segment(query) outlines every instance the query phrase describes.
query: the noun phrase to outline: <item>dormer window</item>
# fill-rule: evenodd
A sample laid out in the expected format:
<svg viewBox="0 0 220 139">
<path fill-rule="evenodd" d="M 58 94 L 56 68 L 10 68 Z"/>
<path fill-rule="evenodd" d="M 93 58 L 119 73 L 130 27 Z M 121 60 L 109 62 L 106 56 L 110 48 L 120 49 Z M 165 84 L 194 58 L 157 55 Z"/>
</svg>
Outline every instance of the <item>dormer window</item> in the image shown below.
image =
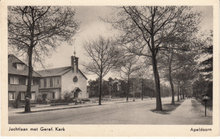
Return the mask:
<svg viewBox="0 0 220 139">
<path fill-rule="evenodd" d="M 25 69 L 25 64 L 21 63 L 14 63 L 14 66 L 16 69 L 21 71 Z"/>
</svg>

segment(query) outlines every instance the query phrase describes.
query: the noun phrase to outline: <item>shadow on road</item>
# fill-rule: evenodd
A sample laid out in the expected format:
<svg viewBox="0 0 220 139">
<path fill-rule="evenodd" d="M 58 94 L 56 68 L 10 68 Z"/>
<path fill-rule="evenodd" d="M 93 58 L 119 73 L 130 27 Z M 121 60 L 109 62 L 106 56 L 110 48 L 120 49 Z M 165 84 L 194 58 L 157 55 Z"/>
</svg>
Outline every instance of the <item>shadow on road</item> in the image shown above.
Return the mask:
<svg viewBox="0 0 220 139">
<path fill-rule="evenodd" d="M 155 110 L 157 109 L 152 109 L 151 111 L 155 113 L 162 114 L 166 115 L 171 113 L 173 111 L 179 106 L 180 106 L 183 101 L 182 99 L 181 101 L 177 102 L 176 101 L 174 105 L 170 104 L 163 104 L 162 106 L 163 110 L 161 111 Z"/>
</svg>

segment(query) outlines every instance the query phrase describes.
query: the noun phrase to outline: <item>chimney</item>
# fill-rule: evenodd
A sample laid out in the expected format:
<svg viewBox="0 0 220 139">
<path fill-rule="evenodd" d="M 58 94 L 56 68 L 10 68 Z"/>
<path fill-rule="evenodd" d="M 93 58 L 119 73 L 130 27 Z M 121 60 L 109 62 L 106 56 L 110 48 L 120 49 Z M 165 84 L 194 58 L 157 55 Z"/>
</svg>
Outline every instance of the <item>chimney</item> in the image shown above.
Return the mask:
<svg viewBox="0 0 220 139">
<path fill-rule="evenodd" d="M 72 70 L 78 72 L 78 57 L 72 56 L 71 57 L 71 64 Z"/>
</svg>

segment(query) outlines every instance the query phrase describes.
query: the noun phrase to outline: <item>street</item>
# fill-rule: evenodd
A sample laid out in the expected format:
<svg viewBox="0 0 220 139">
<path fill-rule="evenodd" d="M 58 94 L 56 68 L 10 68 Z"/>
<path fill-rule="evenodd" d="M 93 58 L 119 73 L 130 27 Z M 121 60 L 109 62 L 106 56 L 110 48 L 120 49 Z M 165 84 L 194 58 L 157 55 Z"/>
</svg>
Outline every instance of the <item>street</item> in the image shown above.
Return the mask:
<svg viewBox="0 0 220 139">
<path fill-rule="evenodd" d="M 86 107 L 75 108 L 50 111 L 37 112 L 33 113 L 22 113 L 11 115 L 9 115 L 9 124 L 154 124 L 158 125 L 177 124 L 183 125 L 186 124 L 212 124 L 212 119 L 211 112 L 209 112 L 207 117 L 204 116 L 204 107 L 195 100 L 193 99 L 187 99 L 179 106 L 173 111 L 169 113 L 163 114 L 151 111 L 155 108 L 155 99 L 147 99 L 143 101 L 127 102 L 122 102 L 109 104 L 97 105 Z M 163 104 L 169 104 L 171 100 L 167 98 L 163 100 Z"/>
</svg>

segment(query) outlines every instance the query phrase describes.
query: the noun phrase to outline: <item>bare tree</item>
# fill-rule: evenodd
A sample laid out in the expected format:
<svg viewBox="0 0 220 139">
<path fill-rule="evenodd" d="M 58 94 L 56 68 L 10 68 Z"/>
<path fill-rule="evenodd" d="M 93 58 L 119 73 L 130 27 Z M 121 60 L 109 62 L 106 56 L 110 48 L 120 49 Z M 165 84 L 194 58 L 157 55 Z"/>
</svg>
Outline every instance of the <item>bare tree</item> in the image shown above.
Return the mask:
<svg viewBox="0 0 220 139">
<path fill-rule="evenodd" d="M 198 72 L 197 65 L 195 64 L 191 64 L 193 65 L 185 65 L 181 68 L 177 70 L 173 73 L 173 77 L 176 82 L 177 82 L 178 88 L 178 102 L 180 98 L 179 98 L 182 94 L 182 97 L 180 97 L 184 99 L 185 95 L 185 93 L 184 88 L 185 90 L 190 88 L 189 85 L 192 85 L 198 74 Z M 192 89 L 192 86 L 191 87 Z"/>
<path fill-rule="evenodd" d="M 190 51 L 190 49 L 184 49 L 176 50 L 171 48 L 164 51 L 163 50 L 160 54 L 162 55 L 159 61 L 160 68 L 164 73 L 164 77 L 169 81 L 172 97 L 171 104 L 174 105 L 175 103 L 174 97 L 175 97 L 174 87 L 174 83 L 175 77 L 173 77 L 173 73 L 177 72 L 178 71 L 182 71 L 181 69 L 185 67 L 186 66 L 195 66 L 196 64 L 194 61 L 196 54 L 194 50 Z M 178 85 L 178 82 L 177 83 Z"/>
<path fill-rule="evenodd" d="M 103 77 L 108 74 L 110 70 L 114 69 L 117 64 L 119 64 L 120 55 L 119 51 L 114 44 L 112 40 L 108 39 L 106 39 L 100 36 L 96 41 L 93 41 L 87 42 L 84 44 L 84 48 L 87 54 L 90 59 L 90 61 L 87 65 L 83 65 L 86 67 L 86 70 L 97 75 L 99 78 L 99 105 L 101 105 L 102 89 L 102 81 Z"/>
<path fill-rule="evenodd" d="M 127 87 L 126 96 L 126 100 L 128 103 L 128 99 L 130 91 L 130 80 L 131 76 L 135 74 L 135 72 L 136 72 L 141 69 L 141 65 L 139 64 L 138 63 L 138 59 L 133 56 L 127 56 L 129 57 L 124 56 L 123 61 L 120 67 L 120 74 L 122 78 L 123 79 L 127 81 Z"/>
<path fill-rule="evenodd" d="M 60 41 L 68 41 L 72 39 L 76 32 L 78 28 L 78 24 L 74 18 L 76 12 L 72 8 L 68 7 L 64 8 L 63 7 L 37 6 L 12 6 L 8 8 L 9 13 L 8 16 L 8 29 L 9 37 L 8 35 L 9 42 L 9 46 L 17 49 L 18 51 L 26 53 L 28 57 L 28 80 L 27 91 L 25 97 L 25 112 L 29 112 L 31 111 L 30 107 L 30 103 L 29 99 L 31 94 L 31 84 L 33 68 L 32 65 L 32 56 L 39 58 L 50 51 L 50 48 L 56 48 L 59 44 Z"/>
<path fill-rule="evenodd" d="M 173 37 L 176 36 L 174 40 L 177 42 L 179 37 L 177 33 L 182 32 L 179 30 L 187 28 L 191 28 L 190 32 L 195 32 L 197 28 L 193 28 L 198 24 L 198 14 L 191 11 L 189 7 L 179 7 L 173 6 L 159 7 L 155 6 L 147 7 L 139 6 L 141 7 L 131 6 L 126 7 L 122 7 L 113 21 L 110 21 L 115 28 L 121 30 L 121 36 L 119 37 L 121 44 L 131 44 L 131 51 L 136 55 L 147 57 L 151 59 L 152 64 L 155 83 L 156 97 L 156 110 L 162 110 L 161 96 L 160 89 L 160 78 L 157 65 L 158 61 L 157 56 L 159 51 L 167 47 L 163 45 L 165 41 L 173 40 Z M 133 45 L 134 42 L 138 45 Z M 181 28 L 181 26 L 185 28 Z"/>
</svg>

